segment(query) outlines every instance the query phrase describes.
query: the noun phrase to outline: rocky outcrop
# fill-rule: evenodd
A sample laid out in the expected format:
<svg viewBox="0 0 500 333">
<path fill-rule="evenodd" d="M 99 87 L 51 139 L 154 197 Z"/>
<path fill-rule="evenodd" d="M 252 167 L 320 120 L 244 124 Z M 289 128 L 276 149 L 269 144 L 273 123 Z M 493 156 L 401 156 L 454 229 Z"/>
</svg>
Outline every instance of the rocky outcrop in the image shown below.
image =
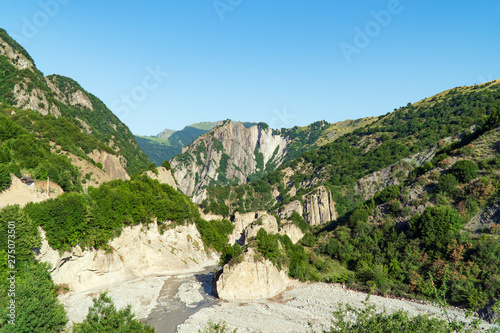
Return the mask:
<svg viewBox="0 0 500 333">
<path fill-rule="evenodd" d="M 273 169 L 281 164 L 286 154 L 289 139 L 273 133 L 272 129 L 257 125 L 247 128 L 240 122 L 225 121 L 222 125 L 218 126 L 208 133 L 199 137 L 192 143 L 183 149 L 183 153 L 175 157 L 171 162 L 172 168 L 180 190 L 189 196 L 198 194 L 206 187 L 212 184 L 246 183 L 249 176 L 258 172 L 263 172 L 268 168 Z"/>
<path fill-rule="evenodd" d="M 101 163 L 105 172 L 113 179 L 118 179 L 127 180 L 131 179 L 127 172 L 124 168 L 125 164 L 125 160 L 115 155 L 110 154 L 104 151 L 95 150 L 88 156 L 97 163 Z"/>
<path fill-rule="evenodd" d="M 331 192 L 322 185 L 312 192 L 304 195 L 304 212 L 303 216 L 308 223 L 313 226 L 324 224 L 337 219 L 337 213 L 335 207 L 335 203 L 332 198 Z"/>
<path fill-rule="evenodd" d="M 290 217 L 294 210 L 295 211 L 304 217 L 308 224 L 313 226 L 325 224 L 329 222 L 337 219 L 337 214 L 334 202 L 330 191 L 322 185 L 311 192 L 303 196 L 303 204 L 298 200 L 292 201 L 280 210 L 279 214 L 282 219 L 286 219 Z"/>
<path fill-rule="evenodd" d="M 295 244 L 301 240 L 304 235 L 304 234 L 299 227 L 294 224 L 290 222 L 286 222 L 288 223 L 283 224 L 280 229 L 279 234 L 288 236 L 294 245 Z"/>
<path fill-rule="evenodd" d="M 200 235 L 195 225 L 178 226 L 167 230 L 161 235 L 155 222 L 147 228 L 141 225 L 125 228 L 120 237 L 113 239 L 110 243 L 111 251 L 97 250 L 83 250 L 78 246 L 61 255 L 50 247 L 42 230 L 43 240 L 42 245 L 38 252 L 37 260 L 50 263 L 53 268 L 51 272 L 52 278 L 56 284 L 67 284 L 72 291 L 78 292 L 93 289 L 104 288 L 110 285 L 150 275 L 167 275 L 198 270 L 204 267 L 215 265 L 217 261 L 217 255 L 205 251 Z"/>
<path fill-rule="evenodd" d="M 157 167 L 157 174 L 151 171 L 150 170 L 146 172 L 147 176 L 148 176 L 153 179 L 158 180 L 160 183 L 169 185 L 172 187 L 177 190 L 177 185 L 173 176 L 170 170 L 168 170 L 164 167 Z"/>
<path fill-rule="evenodd" d="M 289 280 L 285 271 L 280 271 L 268 260 L 263 258 L 259 255 L 257 255 L 254 249 L 250 248 L 244 255 L 242 262 L 233 266 L 225 265 L 215 284 L 217 296 L 221 299 L 228 300 L 248 300 L 270 298 L 285 290 L 289 282 Z"/>
</svg>

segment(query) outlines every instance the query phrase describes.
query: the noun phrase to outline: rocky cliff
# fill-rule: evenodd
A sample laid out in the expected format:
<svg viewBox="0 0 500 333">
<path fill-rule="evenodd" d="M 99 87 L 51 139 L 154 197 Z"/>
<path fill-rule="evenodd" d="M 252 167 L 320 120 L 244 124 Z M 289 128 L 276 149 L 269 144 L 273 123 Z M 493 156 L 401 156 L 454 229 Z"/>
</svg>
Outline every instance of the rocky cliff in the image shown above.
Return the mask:
<svg viewBox="0 0 500 333">
<path fill-rule="evenodd" d="M 56 284 L 67 284 L 72 291 L 78 292 L 93 289 L 104 288 L 110 285 L 150 275 L 165 275 L 198 270 L 204 267 L 216 265 L 218 259 L 216 254 L 205 251 L 200 235 L 195 225 L 178 226 L 167 230 L 161 235 L 154 222 L 148 229 L 140 225 L 125 228 L 120 236 L 110 242 L 111 251 L 97 250 L 83 250 L 77 246 L 72 251 L 60 254 L 49 246 L 42 230 L 43 241 L 37 256 L 37 260 L 50 263 L 53 268 L 51 272 L 52 278 Z"/>
<path fill-rule="evenodd" d="M 296 200 L 291 202 L 280 210 L 279 214 L 282 219 L 288 219 L 293 212 L 295 211 L 304 217 L 308 224 L 314 226 L 328 223 L 329 221 L 333 221 L 337 219 L 337 213 L 331 193 L 325 186 L 319 186 L 318 188 L 303 196 L 303 202 Z"/>
<path fill-rule="evenodd" d="M 285 290 L 289 282 L 289 279 L 285 270 L 280 271 L 268 260 L 261 257 L 252 247 L 245 253 L 242 262 L 236 265 L 232 266 L 228 264 L 224 266 L 223 271 L 218 278 L 215 284 L 218 297 L 225 300 L 247 300 L 268 298 L 272 297 Z"/>
<path fill-rule="evenodd" d="M 280 135 L 275 135 L 272 129 L 261 125 L 257 125 L 246 128 L 241 122 L 233 122 L 228 120 L 216 127 L 211 131 L 197 139 L 187 147 L 183 149 L 183 153 L 175 157 L 171 162 L 172 168 L 180 190 L 187 195 L 199 194 L 204 188 L 217 184 L 239 184 L 246 183 L 252 175 L 261 174 L 267 170 L 273 170 L 282 163 L 287 151 L 289 139 Z"/>
<path fill-rule="evenodd" d="M 175 180 L 171 172 L 171 170 L 167 170 L 165 167 L 157 167 L 157 174 L 152 171 L 147 171 L 146 174 L 151 178 L 159 181 L 160 183 L 169 185 L 173 187 L 175 189 L 177 189 L 177 185 Z"/>
</svg>

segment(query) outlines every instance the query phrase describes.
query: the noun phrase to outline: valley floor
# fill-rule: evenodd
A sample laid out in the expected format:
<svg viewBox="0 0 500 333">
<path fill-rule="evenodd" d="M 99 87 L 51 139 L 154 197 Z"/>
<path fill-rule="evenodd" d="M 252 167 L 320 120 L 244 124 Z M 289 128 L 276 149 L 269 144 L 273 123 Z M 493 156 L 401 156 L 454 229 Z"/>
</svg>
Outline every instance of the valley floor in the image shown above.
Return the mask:
<svg viewBox="0 0 500 333">
<path fill-rule="evenodd" d="M 331 327 L 332 312 L 337 309 L 337 303 L 347 303 L 355 307 L 363 307 L 363 301 L 367 299 L 367 294 L 345 289 L 338 284 L 312 283 L 308 284 L 300 283 L 268 301 L 249 301 L 219 302 L 211 307 L 200 310 L 178 327 L 177 333 L 187 333 L 198 332 L 210 320 L 216 322 L 222 320 L 227 322 L 229 328 L 237 328 L 237 333 L 264 332 L 308 332 L 308 322 L 312 323 L 312 327 L 317 333 Z M 438 307 L 411 301 L 387 298 L 376 296 L 370 296 L 367 303 L 375 305 L 378 310 L 382 310 L 384 305 L 388 312 L 393 312 L 401 309 L 407 311 L 413 316 L 421 314 L 442 314 L 442 310 Z M 453 308 L 448 310 L 448 317 L 466 321 L 465 311 Z M 491 326 L 484 323 L 484 328 Z"/>
</svg>

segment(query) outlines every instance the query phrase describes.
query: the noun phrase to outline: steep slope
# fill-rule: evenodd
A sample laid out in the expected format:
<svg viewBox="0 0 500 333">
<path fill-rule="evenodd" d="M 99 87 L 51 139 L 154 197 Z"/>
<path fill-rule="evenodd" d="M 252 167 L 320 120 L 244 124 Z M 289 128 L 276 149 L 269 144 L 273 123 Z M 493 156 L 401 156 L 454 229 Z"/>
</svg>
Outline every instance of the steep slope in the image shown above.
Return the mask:
<svg viewBox="0 0 500 333">
<path fill-rule="evenodd" d="M 317 150 L 303 154 L 302 158 L 254 183 L 240 186 L 209 189 L 211 202 L 205 208 L 228 215 L 238 228 L 238 216 L 248 207 L 254 210 L 243 215 L 256 218 L 247 222 L 258 229 L 255 238 L 230 256 L 223 256 L 227 264 L 223 270 L 229 274 L 245 268 L 243 253 L 255 248 L 260 256 L 271 261 L 277 269 L 287 270 L 290 277 L 304 280 L 346 283 L 350 287 L 373 293 L 439 301 L 488 314 L 500 294 L 500 228 L 498 223 L 500 214 L 500 161 L 497 154 L 500 141 L 500 85 L 497 81 L 477 86 L 456 88 L 415 104 L 399 109 L 376 122 Z M 263 221 L 259 221 L 255 208 L 267 207 L 267 214 L 283 217 L 312 224 L 306 212 L 301 210 L 308 206 L 306 197 L 331 192 L 338 215 L 316 227 L 305 226 L 306 232 L 298 244 L 293 244 L 289 238 L 269 229 Z M 217 206 L 214 197 L 225 203 Z M 329 202 L 327 194 L 321 201 Z"/>
<path fill-rule="evenodd" d="M 284 165 L 274 172 L 265 176 L 262 180 L 253 182 L 245 186 L 229 187 L 222 189 L 208 187 L 206 201 L 202 204 L 208 210 L 216 213 L 240 211 L 275 210 L 297 199 L 302 201 L 302 196 L 320 186 L 325 186 L 331 191 L 340 216 L 361 201 L 354 189 L 355 183 L 365 176 L 395 164 L 433 147 L 438 148 L 447 143 L 446 138 L 456 138 L 477 128 L 484 123 L 493 110 L 500 108 L 500 85 L 498 80 L 484 84 L 468 87 L 455 88 L 413 104 L 398 109 L 361 128 L 340 137 L 336 140 L 321 147 L 304 153 L 288 165 Z M 393 169 L 398 176 L 404 178 L 416 163 L 423 163 L 430 158 L 421 156 L 402 169 Z"/>
<path fill-rule="evenodd" d="M 180 190 L 189 195 L 197 195 L 195 201 L 200 202 L 204 197 L 204 189 L 215 185 L 244 184 L 250 181 L 262 178 L 266 173 L 274 171 L 279 166 L 292 160 L 305 151 L 316 148 L 358 128 L 373 122 L 377 118 L 365 118 L 354 121 L 350 120 L 334 124 L 330 124 L 324 121 L 320 121 L 305 127 L 294 127 L 290 129 L 272 130 L 264 123 L 257 124 L 234 122 L 227 120 L 208 133 L 197 139 L 172 160 L 172 165 Z"/>
<path fill-rule="evenodd" d="M 181 153 L 183 148 L 192 142 L 201 135 L 206 133 L 222 122 L 220 121 L 216 122 L 202 122 L 189 125 L 178 131 L 166 129 L 161 132 L 157 135 L 152 137 L 135 135 L 138 144 L 141 148 L 148 156 L 151 162 L 153 162 L 157 165 L 161 165 L 165 160 L 170 161 L 175 156 Z"/>
<path fill-rule="evenodd" d="M 25 50 L 9 36 L 4 30 L 0 29 L 0 70 L 3 74 L 0 78 L 0 102 L 5 106 L 10 106 L 23 110 L 32 110 L 48 118 L 44 120 L 43 133 L 45 138 L 61 145 L 63 150 L 70 146 L 77 155 L 87 155 L 95 150 L 102 151 L 117 156 L 121 163 L 128 173 L 136 172 L 146 167 L 148 162 L 147 156 L 140 150 L 130 130 L 95 96 L 87 92 L 74 80 L 58 75 L 51 75 L 46 77 L 37 69 L 33 60 Z M 51 123 L 54 118 L 64 118 L 59 123 L 66 122 L 59 128 L 67 128 L 63 135 L 54 129 Z M 28 122 L 24 122 L 22 126 L 30 130 Z M 35 120 L 32 119 L 32 127 L 36 127 Z M 68 127 L 76 131 L 69 133 Z M 83 136 L 79 133 L 88 134 Z"/>
</svg>

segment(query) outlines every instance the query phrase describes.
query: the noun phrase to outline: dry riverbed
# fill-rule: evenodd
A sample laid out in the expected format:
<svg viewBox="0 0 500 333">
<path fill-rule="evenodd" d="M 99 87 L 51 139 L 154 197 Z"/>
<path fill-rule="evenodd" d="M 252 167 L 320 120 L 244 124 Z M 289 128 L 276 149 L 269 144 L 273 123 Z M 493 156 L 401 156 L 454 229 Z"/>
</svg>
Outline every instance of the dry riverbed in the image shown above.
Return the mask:
<svg viewBox="0 0 500 333">
<path fill-rule="evenodd" d="M 156 328 L 158 333 L 195 333 L 202 329 L 209 320 L 216 322 L 222 320 L 228 323 L 229 328 L 236 328 L 238 333 L 261 332 L 308 332 L 308 321 L 317 333 L 331 326 L 332 313 L 337 307 L 337 303 L 347 303 L 356 307 L 362 307 L 364 302 L 375 305 L 379 311 L 385 307 L 389 313 L 403 308 L 412 315 L 425 314 L 442 315 L 442 310 L 438 307 L 411 301 L 372 296 L 367 300 L 367 294 L 345 289 L 341 285 L 320 283 L 300 283 L 295 281 L 286 291 L 271 299 L 258 301 L 221 301 L 212 296 L 212 268 L 202 272 L 168 276 L 152 276 L 107 287 L 108 293 L 113 299 L 118 309 L 130 304 L 138 319 Z M 84 319 L 92 302 L 92 297 L 97 296 L 99 291 L 68 294 L 60 297 L 66 307 L 71 321 L 79 322 Z M 465 311 L 451 307 L 448 311 L 448 317 L 466 321 Z"/>
<path fill-rule="evenodd" d="M 312 327 L 317 333 L 331 326 L 332 313 L 337 307 L 337 303 L 347 303 L 356 307 L 363 307 L 363 303 L 367 298 L 367 294 L 345 289 L 340 285 L 319 283 L 304 284 L 300 283 L 268 301 L 257 301 L 221 302 L 211 307 L 200 310 L 178 327 L 177 333 L 189 333 L 198 332 L 209 320 L 216 321 L 222 320 L 227 322 L 229 328 L 237 328 L 237 333 L 258 332 L 308 332 L 308 322 L 312 323 Z M 366 303 L 375 305 L 378 310 L 386 308 L 388 312 L 393 312 L 401 309 L 407 311 L 413 316 L 420 314 L 431 314 L 442 315 L 442 310 L 438 307 L 411 301 L 387 298 L 371 295 Z M 461 320 L 466 320 L 465 310 L 453 308 L 448 310 L 449 317 Z"/>
</svg>

